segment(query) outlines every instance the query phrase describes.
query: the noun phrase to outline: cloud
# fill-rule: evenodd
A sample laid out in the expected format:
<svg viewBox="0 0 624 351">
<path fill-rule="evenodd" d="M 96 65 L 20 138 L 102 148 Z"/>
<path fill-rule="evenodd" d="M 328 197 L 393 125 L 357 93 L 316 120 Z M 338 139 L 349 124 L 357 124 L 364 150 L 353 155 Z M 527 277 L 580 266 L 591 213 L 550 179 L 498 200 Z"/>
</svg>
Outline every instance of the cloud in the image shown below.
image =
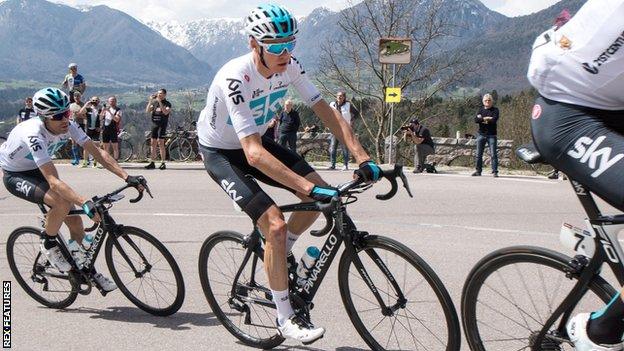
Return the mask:
<svg viewBox="0 0 624 351">
<path fill-rule="evenodd" d="M 486 6 L 493 10 L 510 17 L 526 15 L 542 10 L 560 1 L 561 0 L 481 0 Z"/>
<path fill-rule="evenodd" d="M 239 0 L 235 1 L 227 0 L 208 1 L 186 0 L 146 0 L 138 1 L 116 0 L 56 0 L 52 2 L 73 6 L 92 5 L 104 5 L 127 13 L 143 21 L 174 21 L 183 22 L 204 18 L 218 18 L 225 17 L 242 18 L 255 6 L 264 1 L 260 0 Z M 296 16 L 305 16 L 314 9 L 321 6 L 329 8 L 335 11 L 345 8 L 351 3 L 357 3 L 362 0 L 318 0 L 313 2 L 309 1 L 295 1 L 283 2 Z"/>
</svg>

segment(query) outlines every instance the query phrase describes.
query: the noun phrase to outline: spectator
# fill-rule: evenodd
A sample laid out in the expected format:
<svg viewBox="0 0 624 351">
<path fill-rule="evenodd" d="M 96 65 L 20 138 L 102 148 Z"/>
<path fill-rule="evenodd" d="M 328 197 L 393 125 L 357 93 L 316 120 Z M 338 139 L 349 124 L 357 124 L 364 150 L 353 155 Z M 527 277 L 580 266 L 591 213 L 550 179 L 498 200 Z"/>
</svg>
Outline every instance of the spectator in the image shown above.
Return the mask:
<svg viewBox="0 0 624 351">
<path fill-rule="evenodd" d="M 112 147 L 112 155 L 115 160 L 119 159 L 118 134 L 118 127 L 121 123 L 122 113 L 121 109 L 117 105 L 117 100 L 115 96 L 108 97 L 108 106 L 105 105 L 100 115 L 103 126 L 102 141 L 104 150 L 110 153 Z"/>
<path fill-rule="evenodd" d="M 489 146 L 491 158 L 492 173 L 494 177 L 498 177 L 497 137 L 497 122 L 499 118 L 499 109 L 493 106 L 493 100 L 492 95 L 486 93 L 483 97 L 483 107 L 479 110 L 475 120 L 479 127 L 476 143 L 477 148 L 476 153 L 476 170 L 471 176 L 481 176 L 483 164 L 483 155 L 486 142 Z"/>
<path fill-rule="evenodd" d="M 429 129 L 421 125 L 418 119 L 414 119 L 408 124 L 400 129 L 404 130 L 406 140 L 410 141 L 414 144 L 414 165 L 415 167 L 413 173 L 421 173 L 425 169 L 426 157 L 435 153 L 435 147 Z"/>
<path fill-rule="evenodd" d="M 279 124 L 278 121 L 277 117 L 273 117 L 269 123 L 268 124 L 268 128 L 264 134 L 263 136 L 269 138 L 274 141 L 277 141 L 276 134 L 277 136 L 277 128 Z"/>
<path fill-rule="evenodd" d="M 69 108 L 71 113 L 70 120 L 74 121 L 82 130 L 86 132 L 85 123 L 86 112 L 83 108 L 84 104 L 81 99 L 82 94 L 78 91 L 74 91 L 73 94 L 74 99 Z M 73 159 L 72 161 L 72 165 L 78 165 L 80 162 L 80 148 L 78 144 L 72 139 L 72 147 L 71 151 Z"/>
<path fill-rule="evenodd" d="M 166 169 L 165 161 L 166 159 L 166 154 L 165 141 L 168 123 L 172 105 L 166 98 L 167 91 L 163 88 L 158 91 L 157 94 L 151 95 L 148 99 L 148 103 L 145 110 L 146 112 L 151 114 L 152 123 L 151 140 L 151 162 L 144 168 L 149 169 L 155 169 L 156 150 L 158 145 L 160 153 L 161 164 L 158 168 L 162 170 Z"/>
<path fill-rule="evenodd" d="M 35 113 L 33 107 L 33 101 L 32 97 L 27 97 L 25 100 L 25 107 L 19 110 L 17 119 L 16 120 L 16 124 L 18 124 L 31 118 L 35 116 Z"/>
<path fill-rule="evenodd" d="M 359 116 L 359 112 L 350 102 L 346 100 L 346 93 L 342 91 L 339 91 L 336 96 L 336 101 L 331 102 L 329 105 L 339 111 L 343 118 L 352 128 L 354 119 L 355 119 Z M 330 144 L 330 159 L 331 165 L 328 169 L 335 169 L 337 149 L 339 142 L 335 135 L 332 134 Z M 348 170 L 349 156 L 348 148 L 341 146 L 343 156 L 344 164 L 343 170 Z"/>
<path fill-rule="evenodd" d="M 99 117 L 101 110 L 99 106 L 100 101 L 97 96 L 94 96 L 90 98 L 90 101 L 83 107 L 86 117 L 86 133 L 96 146 L 100 147 L 100 121 Z M 84 149 L 83 159 L 83 163 L 81 167 L 87 167 L 90 162 L 88 150 Z M 96 159 L 94 161 L 93 167 L 98 167 Z"/>
<path fill-rule="evenodd" d="M 67 89 L 70 98 L 70 102 L 74 102 L 74 97 L 73 92 L 78 91 L 83 95 L 86 89 L 86 84 L 84 79 L 82 75 L 78 74 L 78 67 L 76 63 L 71 63 L 68 65 L 69 73 L 65 77 L 62 83 L 63 88 Z"/>
<path fill-rule="evenodd" d="M 297 132 L 300 126 L 300 118 L 297 111 L 293 110 L 293 103 L 291 99 L 287 99 L 284 104 L 284 109 L 281 113 L 279 119 L 279 144 L 290 149 L 291 151 L 296 152 Z"/>
</svg>

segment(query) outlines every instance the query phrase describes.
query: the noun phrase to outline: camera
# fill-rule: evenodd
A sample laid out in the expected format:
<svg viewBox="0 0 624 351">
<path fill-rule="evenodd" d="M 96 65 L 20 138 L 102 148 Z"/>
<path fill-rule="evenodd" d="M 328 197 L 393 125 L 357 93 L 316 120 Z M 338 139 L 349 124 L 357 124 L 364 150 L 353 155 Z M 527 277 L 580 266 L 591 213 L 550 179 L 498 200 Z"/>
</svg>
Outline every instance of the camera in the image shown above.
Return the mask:
<svg viewBox="0 0 624 351">
<path fill-rule="evenodd" d="M 157 94 L 152 94 L 151 97 L 151 99 L 155 99 L 157 96 Z"/>
<path fill-rule="evenodd" d="M 405 125 L 401 127 L 400 126 L 400 130 L 404 131 L 413 130 L 412 126 L 410 125 Z"/>
</svg>

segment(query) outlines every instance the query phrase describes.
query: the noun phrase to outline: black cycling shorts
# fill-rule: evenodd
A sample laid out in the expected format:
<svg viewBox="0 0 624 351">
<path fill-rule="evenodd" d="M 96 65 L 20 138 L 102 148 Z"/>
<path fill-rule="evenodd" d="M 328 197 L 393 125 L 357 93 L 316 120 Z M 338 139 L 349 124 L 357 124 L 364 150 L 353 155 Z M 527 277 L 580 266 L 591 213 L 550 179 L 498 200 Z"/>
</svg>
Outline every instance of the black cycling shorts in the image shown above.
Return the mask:
<svg viewBox="0 0 624 351">
<path fill-rule="evenodd" d="M 534 142 L 541 155 L 549 164 L 565 173 L 572 179 L 584 185 L 592 192 L 620 210 L 624 212 L 624 111 L 606 111 L 562 103 L 539 97 L 535 104 L 531 123 Z"/>
<path fill-rule="evenodd" d="M 105 143 L 117 143 L 118 141 L 117 130 L 113 128 L 105 128 L 102 134 L 102 142 Z"/>
<path fill-rule="evenodd" d="M 211 148 L 200 145 L 205 167 L 208 173 L 237 204 L 255 222 L 265 213 L 267 209 L 276 203 L 259 187 L 254 178 L 269 185 L 285 189 L 295 193 L 295 191 L 277 182 L 249 164 L 242 149 L 236 149 L 232 150 Z M 303 177 L 315 171 L 312 167 L 298 154 L 279 145 L 269 138 L 262 137 L 262 143 L 265 149 L 291 170 Z"/>
<path fill-rule="evenodd" d="M 167 120 L 162 121 L 161 119 L 161 121 L 152 123 L 151 136 L 152 139 L 165 139 L 166 136 L 167 126 L 168 125 Z"/>
<path fill-rule="evenodd" d="M 50 188 L 50 187 L 44 176 L 38 168 L 36 169 L 19 172 L 12 172 L 4 170 L 3 182 L 6 189 L 12 194 L 27 201 L 38 204 L 44 204 L 44 197 Z"/>
<path fill-rule="evenodd" d="M 93 141 L 99 142 L 100 140 L 100 132 L 95 129 L 88 129 L 86 133 L 89 138 Z"/>
</svg>

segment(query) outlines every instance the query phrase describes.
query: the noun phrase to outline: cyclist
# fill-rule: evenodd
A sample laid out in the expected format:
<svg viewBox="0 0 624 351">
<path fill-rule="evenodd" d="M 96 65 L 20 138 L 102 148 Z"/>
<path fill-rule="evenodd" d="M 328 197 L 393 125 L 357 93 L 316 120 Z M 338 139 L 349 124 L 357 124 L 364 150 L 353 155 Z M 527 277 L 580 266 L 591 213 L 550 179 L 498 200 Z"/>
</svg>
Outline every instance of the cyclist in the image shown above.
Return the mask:
<svg viewBox="0 0 624 351">
<path fill-rule="evenodd" d="M 295 314 L 289 300 L 287 276 L 287 255 L 297 238 L 318 218 L 318 213 L 297 212 L 290 217 L 288 223 L 274 202 L 250 176 L 270 185 L 287 189 L 304 201 L 327 201 L 338 194 L 336 189 L 328 186 L 301 156 L 279 145 L 270 138 L 262 137 L 286 93 L 289 86 L 293 85 L 302 98 L 351 152 L 360 166 L 356 173 L 366 181 L 376 181 L 380 175 L 380 170 L 357 140 L 348 124 L 321 96 L 320 92 L 308 79 L 299 62 L 291 55 L 296 43 L 297 21 L 286 8 L 278 5 L 262 5 L 252 10 L 245 20 L 245 30 L 248 35 L 251 52 L 228 62 L 217 73 L 209 89 L 206 106 L 201 112 L 197 126 L 201 152 L 207 172 L 257 225 L 266 238 L 264 262 L 267 276 L 277 310 L 277 326 L 282 336 L 308 344 L 322 337 L 325 330 L 314 325 L 303 317 Z"/>
<path fill-rule="evenodd" d="M 624 15 L 624 0 L 588 0 L 574 17 L 562 26 L 548 30 L 535 40 L 527 77 L 540 94 L 532 112 L 532 135 L 537 148 L 547 162 L 587 187 L 597 195 L 618 209 L 624 211 L 624 116 L 624 30 L 622 19 Z M 567 326 L 569 335 L 577 350 L 615 351 L 623 349 L 624 311 L 623 291 L 601 310 L 590 314 L 580 314 L 571 319 Z"/>
<path fill-rule="evenodd" d="M 51 264 L 61 271 L 67 271 L 72 268 L 60 251 L 56 238 L 62 223 L 66 224 L 69 229 L 71 238 L 81 243 L 85 234 L 82 219 L 78 216 L 67 217 L 67 213 L 76 205 L 80 206 L 93 221 L 98 222 L 100 219 L 94 208 L 93 201 L 77 193 L 59 178 L 57 170 L 50 156 L 71 138 L 77 143 L 89 151 L 108 170 L 141 190 L 140 177 L 129 176 L 107 153 L 97 147 L 75 123 L 69 121 L 70 113 L 68 96 L 57 88 L 44 88 L 34 95 L 34 109 L 39 118 L 33 118 L 21 123 L 12 130 L 5 143 L 0 146 L 0 166 L 4 172 L 3 181 L 6 188 L 11 194 L 30 202 L 49 205 L 50 209 L 47 216 L 40 249 Z M 117 288 L 114 282 L 98 272 L 92 272 L 95 280 L 104 291 L 111 291 Z"/>
</svg>

